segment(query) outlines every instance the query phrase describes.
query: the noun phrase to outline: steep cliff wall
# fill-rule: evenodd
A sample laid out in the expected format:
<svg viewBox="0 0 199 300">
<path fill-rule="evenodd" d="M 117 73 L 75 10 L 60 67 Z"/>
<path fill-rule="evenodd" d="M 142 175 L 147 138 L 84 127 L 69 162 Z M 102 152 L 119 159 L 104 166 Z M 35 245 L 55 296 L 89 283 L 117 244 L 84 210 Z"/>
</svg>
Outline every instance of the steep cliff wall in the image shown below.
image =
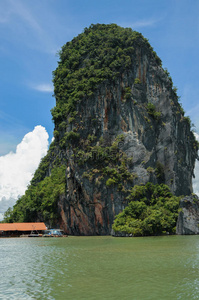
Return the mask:
<svg viewBox="0 0 199 300">
<path fill-rule="evenodd" d="M 142 35 L 129 29 L 125 29 L 115 25 L 97 25 L 92 26 L 70 42 L 63 46 L 57 68 L 54 73 L 54 79 L 56 106 L 52 111 L 55 128 L 54 134 L 55 140 L 51 146 L 47 159 L 42 162 L 33 179 L 32 185 L 37 185 L 50 175 L 53 169 L 61 165 L 66 167 L 65 179 L 65 190 L 57 194 L 56 203 L 59 212 L 54 219 L 70 234 L 110 234 L 114 216 L 120 212 L 127 204 L 127 198 L 130 187 L 136 184 L 144 184 L 150 181 L 154 183 L 166 183 L 175 195 L 189 195 L 192 191 L 192 180 L 198 147 L 190 127 L 190 120 L 185 116 L 169 74 L 162 68 L 160 60 L 147 41 Z M 45 219 L 43 214 L 36 213 L 36 219 Z"/>
<path fill-rule="evenodd" d="M 188 235 L 199 234 L 199 198 L 195 195 L 191 195 L 183 198 L 180 202 L 180 210 L 177 222 L 176 230 L 176 234 L 183 235 Z"/>
</svg>

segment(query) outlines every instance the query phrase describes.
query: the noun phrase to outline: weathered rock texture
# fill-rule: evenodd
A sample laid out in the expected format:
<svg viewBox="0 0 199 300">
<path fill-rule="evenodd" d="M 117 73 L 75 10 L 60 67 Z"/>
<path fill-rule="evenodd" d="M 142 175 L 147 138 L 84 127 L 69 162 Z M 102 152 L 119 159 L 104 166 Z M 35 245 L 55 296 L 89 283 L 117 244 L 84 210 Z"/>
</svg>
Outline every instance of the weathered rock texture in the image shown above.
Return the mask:
<svg viewBox="0 0 199 300">
<path fill-rule="evenodd" d="M 176 230 L 176 234 L 182 235 L 186 235 L 199 234 L 199 198 L 195 195 L 190 195 L 192 196 L 187 196 L 183 198 L 180 202 L 180 210 L 177 223 Z"/>
<path fill-rule="evenodd" d="M 134 44 L 135 51 L 132 60 L 131 68 L 122 71 L 114 83 L 107 80 L 98 86 L 91 97 L 87 97 L 75 106 L 78 113 L 74 122 L 68 126 L 68 131 L 76 129 L 84 140 L 90 135 L 96 136 L 96 145 L 101 136 L 108 140 L 106 146 L 112 143 L 118 134 L 124 134 L 124 139 L 119 146 L 120 150 L 134 161 L 128 167 L 129 172 L 136 174 L 133 184 L 143 184 L 149 181 L 154 183 L 163 182 L 169 185 L 175 195 L 189 195 L 192 191 L 192 178 L 197 151 L 194 147 L 194 136 L 178 102 L 178 98 L 172 87 L 172 83 L 168 76 L 158 63 L 148 47 L 142 43 Z M 97 172 L 90 180 L 82 176 L 86 170 L 100 169 L 95 160 L 91 161 L 79 166 L 74 157 L 73 147 L 69 146 L 65 148 L 67 161 L 66 184 L 66 195 L 59 203 L 62 219 L 62 224 L 69 234 L 110 234 L 111 228 L 114 218 L 127 204 L 126 197 L 127 193 L 118 190 L 118 184 L 107 186 L 105 181 L 109 178 Z M 151 102 L 155 107 L 156 111 L 161 113 L 160 118 L 148 113 L 147 106 Z M 131 95 L 125 98 L 125 87 L 130 87 Z M 157 163 L 162 169 L 162 174 L 157 174 Z M 125 182 L 125 190 L 129 189 L 132 183 Z M 104 180 L 96 182 L 100 176 L 104 176 Z"/>
<path fill-rule="evenodd" d="M 132 185 L 143 184 L 149 182 L 167 184 L 175 195 L 189 195 L 192 191 L 192 180 L 197 152 L 197 144 L 190 128 L 189 118 L 184 117 L 184 113 L 168 72 L 163 69 L 160 60 L 147 41 L 141 34 L 134 32 L 130 29 L 122 29 L 116 25 L 99 25 L 89 27 L 85 32 L 63 47 L 58 67 L 54 74 L 56 105 L 52 113 L 55 124 L 55 140 L 48 153 L 48 163 L 42 171 L 41 181 L 46 176 L 50 176 L 55 160 L 66 166 L 65 191 L 59 198 L 57 203 L 59 215 L 58 221 L 68 234 L 85 235 L 110 234 L 114 218 L 128 203 L 126 198 Z M 33 179 L 34 184 L 39 180 Z"/>
</svg>

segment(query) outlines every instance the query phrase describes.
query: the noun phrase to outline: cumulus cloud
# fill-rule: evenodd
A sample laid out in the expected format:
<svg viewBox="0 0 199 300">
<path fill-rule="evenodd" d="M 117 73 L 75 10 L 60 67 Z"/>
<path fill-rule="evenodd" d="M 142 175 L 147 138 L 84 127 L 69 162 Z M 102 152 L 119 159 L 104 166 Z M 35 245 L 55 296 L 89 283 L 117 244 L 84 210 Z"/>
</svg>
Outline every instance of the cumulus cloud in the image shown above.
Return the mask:
<svg viewBox="0 0 199 300">
<path fill-rule="evenodd" d="M 193 180 L 193 192 L 199 196 L 199 161 L 196 161 L 194 172 L 195 174 L 195 178 Z M 194 133 L 197 140 L 198 142 L 199 140 L 199 134 L 195 133 Z"/>
<path fill-rule="evenodd" d="M 48 146 L 48 140 L 49 136 L 44 127 L 39 125 L 35 127 L 33 131 L 26 134 L 21 142 L 17 147 L 15 153 L 11 152 L 6 155 L 0 157 L 0 219 L 4 218 L 3 217 L 3 213 L 7 210 L 7 208 L 14 205 L 19 196 L 23 195 L 32 177 L 40 162 L 41 158 L 45 156 L 47 152 Z"/>
</svg>

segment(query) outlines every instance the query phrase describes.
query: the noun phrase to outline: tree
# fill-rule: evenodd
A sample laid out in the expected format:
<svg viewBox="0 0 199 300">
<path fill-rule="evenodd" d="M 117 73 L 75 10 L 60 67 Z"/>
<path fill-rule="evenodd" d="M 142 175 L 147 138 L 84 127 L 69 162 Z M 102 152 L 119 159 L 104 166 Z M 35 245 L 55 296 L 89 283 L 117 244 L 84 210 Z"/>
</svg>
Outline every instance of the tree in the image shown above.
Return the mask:
<svg viewBox="0 0 199 300">
<path fill-rule="evenodd" d="M 131 234 L 134 236 L 160 235 L 167 232 L 174 233 L 178 215 L 179 202 L 180 198 L 173 195 L 170 190 L 168 186 L 164 184 L 160 184 L 153 185 L 152 183 L 148 183 L 143 186 L 135 186 L 131 189 L 131 193 L 127 198 L 129 201 L 129 205 L 119 214 L 115 218 L 114 223 L 112 227 L 115 232 L 124 232 L 127 234 Z"/>
</svg>

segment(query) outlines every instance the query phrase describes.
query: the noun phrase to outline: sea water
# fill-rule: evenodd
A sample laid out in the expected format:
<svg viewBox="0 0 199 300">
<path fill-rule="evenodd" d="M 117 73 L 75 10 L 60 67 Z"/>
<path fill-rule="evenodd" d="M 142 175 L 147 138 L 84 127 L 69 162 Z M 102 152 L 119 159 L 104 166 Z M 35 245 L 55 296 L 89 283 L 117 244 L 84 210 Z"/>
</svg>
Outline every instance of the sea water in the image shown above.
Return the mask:
<svg viewBox="0 0 199 300">
<path fill-rule="evenodd" d="M 4 300 L 9 299 L 39 299 L 43 300 L 88 299 L 99 300 L 110 299 L 134 299 L 138 300 L 151 299 L 186 299 L 199 299 L 199 236 L 174 236 L 127 238 L 114 238 L 109 236 L 101 237 L 72 237 L 66 238 L 16 238 L 0 239 L 0 299 Z"/>
</svg>

